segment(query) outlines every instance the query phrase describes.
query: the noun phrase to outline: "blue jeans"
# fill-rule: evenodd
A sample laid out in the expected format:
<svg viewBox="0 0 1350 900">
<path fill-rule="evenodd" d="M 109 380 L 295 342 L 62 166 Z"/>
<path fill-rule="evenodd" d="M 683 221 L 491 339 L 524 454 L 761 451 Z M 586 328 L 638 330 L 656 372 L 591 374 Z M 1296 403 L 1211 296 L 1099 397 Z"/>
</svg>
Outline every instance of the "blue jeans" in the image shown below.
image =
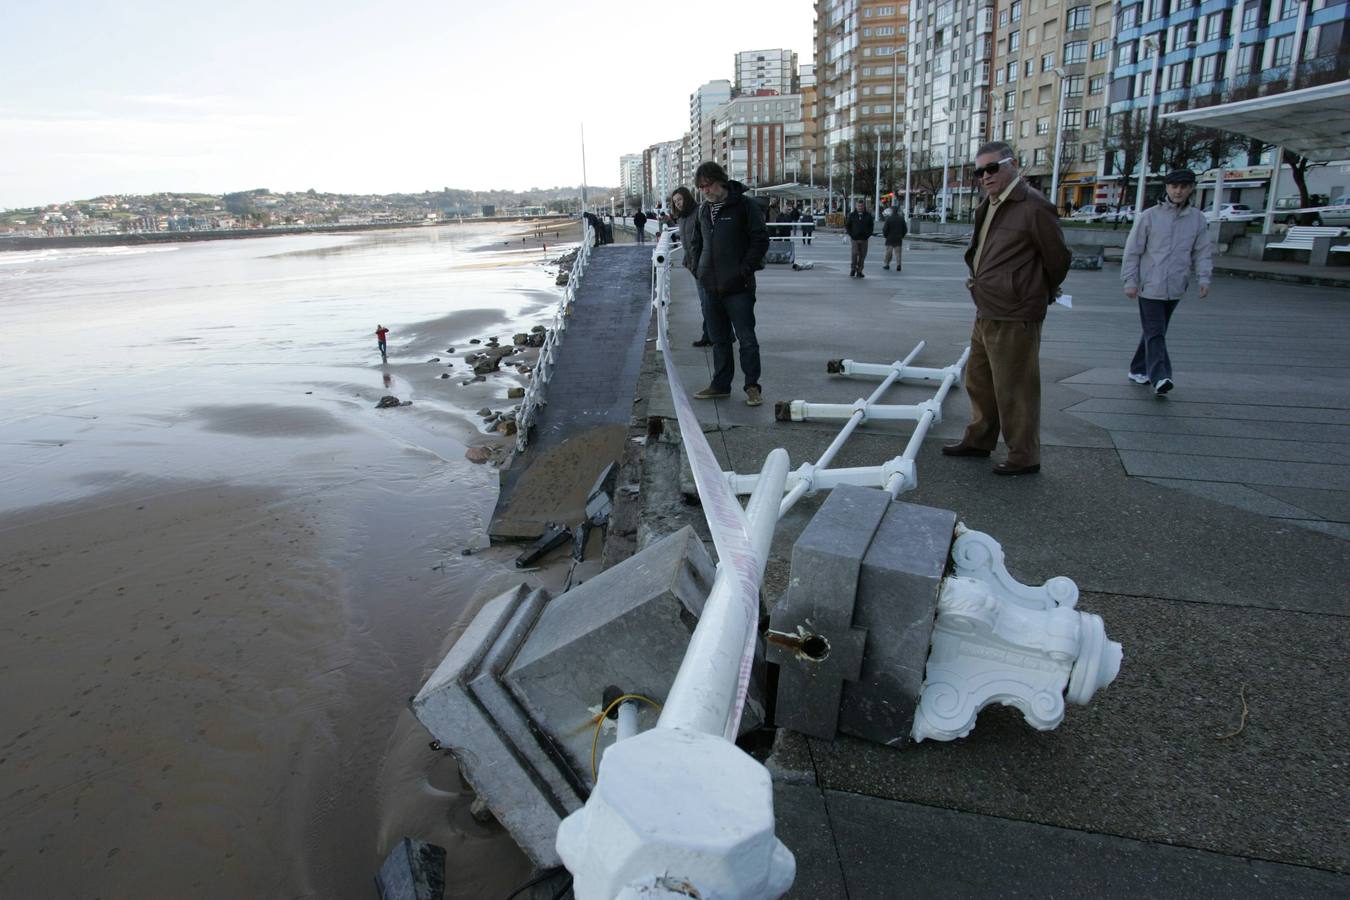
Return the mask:
<svg viewBox="0 0 1350 900">
<path fill-rule="evenodd" d="M 735 374 L 735 368 L 732 344 L 733 338 L 740 344 L 739 354 L 746 387 L 759 386 L 760 368 L 759 347 L 755 333 L 754 294 L 740 293 L 716 298 L 704 289 L 700 293 L 704 320 L 709 338 L 712 342 L 714 370 L 710 386 L 722 391 L 729 391 Z"/>
<path fill-rule="evenodd" d="M 1172 369 L 1165 341 L 1165 337 L 1170 319 L 1180 300 L 1156 300 L 1139 296 L 1138 301 L 1142 331 L 1142 335 L 1130 365 L 1130 374 L 1145 375 L 1153 384 L 1162 378 L 1172 378 Z"/>
</svg>

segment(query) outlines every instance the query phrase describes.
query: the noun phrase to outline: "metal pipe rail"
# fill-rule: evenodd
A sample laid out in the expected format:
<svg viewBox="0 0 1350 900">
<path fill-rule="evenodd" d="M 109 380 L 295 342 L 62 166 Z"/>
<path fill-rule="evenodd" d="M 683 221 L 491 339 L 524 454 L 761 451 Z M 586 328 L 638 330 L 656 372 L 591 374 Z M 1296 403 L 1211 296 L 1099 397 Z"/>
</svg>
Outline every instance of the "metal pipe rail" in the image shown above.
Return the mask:
<svg viewBox="0 0 1350 900">
<path fill-rule="evenodd" d="M 594 241 L 594 230 L 583 218 L 582 223 L 582 240 L 573 263 L 566 286 L 541 349 L 516 417 L 517 430 L 516 443 L 516 452 L 523 452 L 527 445 L 530 428 L 534 424 L 539 409 L 546 404 L 545 392 L 557 358 L 557 350 L 569 321 L 578 286 L 587 266 Z"/>
</svg>

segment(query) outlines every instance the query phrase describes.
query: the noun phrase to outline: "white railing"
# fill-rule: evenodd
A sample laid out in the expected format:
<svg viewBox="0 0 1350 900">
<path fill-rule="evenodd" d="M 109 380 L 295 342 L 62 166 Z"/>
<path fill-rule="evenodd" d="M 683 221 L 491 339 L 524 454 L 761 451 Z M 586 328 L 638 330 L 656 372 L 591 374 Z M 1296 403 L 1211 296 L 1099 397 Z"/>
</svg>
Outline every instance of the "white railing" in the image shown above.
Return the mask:
<svg viewBox="0 0 1350 900">
<path fill-rule="evenodd" d="M 788 470 L 788 454 L 780 448 L 770 453 L 746 508 L 742 510 L 703 434 L 670 355 L 666 316 L 672 245 L 670 231 L 663 231 L 653 252 L 653 291 L 659 343 L 682 436 L 719 559 L 715 581 L 655 728 L 614 743 L 603 756 L 596 787 L 584 807 L 566 818 L 559 829 L 556 849 L 573 876 L 578 898 L 693 896 L 732 898 L 775 898 L 787 891 L 795 876 L 795 859 L 775 836 L 771 778 L 764 767 L 734 745 L 746 697 L 758 632 L 760 586 Z"/>
<path fill-rule="evenodd" d="M 594 242 L 594 230 L 583 218 L 582 223 L 582 240 L 571 268 L 568 281 L 547 333 L 516 417 L 517 428 L 516 445 L 517 452 L 523 452 L 527 445 L 530 429 L 537 417 L 538 411 L 547 403 L 545 394 L 556 362 L 558 349 L 570 319 L 572 306 Z"/>
</svg>

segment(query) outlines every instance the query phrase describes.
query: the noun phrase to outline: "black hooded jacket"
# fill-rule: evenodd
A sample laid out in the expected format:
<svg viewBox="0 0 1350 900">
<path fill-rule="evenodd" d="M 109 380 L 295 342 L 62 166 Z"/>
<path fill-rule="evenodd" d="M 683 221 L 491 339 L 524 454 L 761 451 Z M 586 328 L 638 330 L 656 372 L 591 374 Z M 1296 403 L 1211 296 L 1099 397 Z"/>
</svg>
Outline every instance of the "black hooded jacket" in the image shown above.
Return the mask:
<svg viewBox="0 0 1350 900">
<path fill-rule="evenodd" d="M 719 209 L 716 223 L 711 218 L 712 203 L 704 202 L 698 209 L 697 222 L 687 254 L 692 250 L 697 263 L 696 278 L 715 299 L 741 293 L 755 294 L 754 272 L 762 268 L 769 244 L 764 215 L 758 203 L 746 195 L 746 185 L 734 180 L 727 184 L 727 197 Z"/>
</svg>

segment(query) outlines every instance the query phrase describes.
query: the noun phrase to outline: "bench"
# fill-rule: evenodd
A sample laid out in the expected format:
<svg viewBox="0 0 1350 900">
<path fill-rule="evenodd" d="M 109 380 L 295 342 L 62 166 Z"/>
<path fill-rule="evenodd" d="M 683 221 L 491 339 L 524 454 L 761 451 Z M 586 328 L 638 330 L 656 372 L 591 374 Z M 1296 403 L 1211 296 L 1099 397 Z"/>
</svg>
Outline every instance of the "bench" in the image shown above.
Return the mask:
<svg viewBox="0 0 1350 900">
<path fill-rule="evenodd" d="M 1343 228 L 1331 226 L 1290 226 L 1281 242 L 1265 243 L 1265 250 L 1294 250 L 1311 251 L 1315 240 L 1319 238 L 1332 238 L 1341 236 L 1346 232 Z"/>
</svg>

